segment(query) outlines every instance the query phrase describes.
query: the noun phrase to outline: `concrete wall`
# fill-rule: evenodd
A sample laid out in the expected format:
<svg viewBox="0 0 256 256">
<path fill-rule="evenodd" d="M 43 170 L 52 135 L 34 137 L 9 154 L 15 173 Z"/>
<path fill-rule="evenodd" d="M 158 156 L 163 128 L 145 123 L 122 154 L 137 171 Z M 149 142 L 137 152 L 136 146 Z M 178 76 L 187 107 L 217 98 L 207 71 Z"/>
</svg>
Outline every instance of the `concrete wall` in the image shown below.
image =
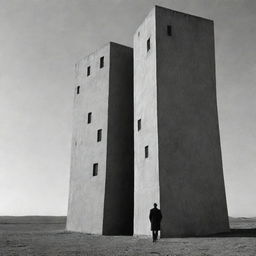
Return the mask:
<svg viewBox="0 0 256 256">
<path fill-rule="evenodd" d="M 134 197 L 134 234 L 139 235 L 150 234 L 149 211 L 153 206 L 154 202 L 159 203 L 159 177 L 158 154 L 158 142 L 157 119 L 157 106 L 156 73 L 156 64 L 155 9 L 153 9 L 139 28 L 134 35 L 134 144 L 135 159 L 134 164 L 135 172 Z M 149 147 L 149 157 L 145 159 L 144 147 L 148 145 Z M 139 132 L 137 128 L 137 122 L 140 118 L 142 127 Z M 150 38 L 151 49 L 147 52 L 147 39 Z"/>
<path fill-rule="evenodd" d="M 108 115 L 109 79 L 109 70 L 110 46 L 108 45 L 98 51 L 81 60 L 76 66 L 76 86 L 80 85 L 80 94 L 75 94 L 74 105 L 73 138 L 72 143 L 71 169 L 69 203 L 67 221 L 67 230 L 98 234 L 102 234 L 105 189 L 106 171 L 107 143 Z M 97 177 L 92 175 L 93 167 L 93 163 L 98 163 L 99 168 Z M 97 130 L 102 128 L 102 141 L 97 143 Z M 101 70 L 99 67 L 100 57 L 105 57 L 105 65 Z M 92 111 L 92 123 L 87 124 L 87 114 Z M 88 64 L 91 66 L 91 74 L 88 78 L 86 73 Z"/>
<path fill-rule="evenodd" d="M 179 236 L 202 235 L 226 231 L 229 229 L 223 174 L 220 143 L 216 96 L 215 67 L 214 38 L 214 30 L 212 21 L 158 7 L 156 7 L 157 82 L 157 97 L 159 144 L 160 192 L 161 209 L 163 214 L 162 229 L 162 237 Z M 172 25 L 172 36 L 167 36 L 167 25 Z"/>
<path fill-rule="evenodd" d="M 127 47 L 114 43 L 110 43 L 110 75 L 109 92 L 108 123 L 107 148 L 107 166 L 106 187 L 104 211 L 103 230 L 103 234 L 110 235 L 133 235 L 133 195 L 134 191 L 133 156 L 133 52 L 132 48 Z"/>
<path fill-rule="evenodd" d="M 161 237 L 201 235 L 227 231 L 229 227 L 222 166 L 216 96 L 214 38 L 213 23 L 212 21 L 159 7 L 155 7 L 146 18 L 134 35 L 134 94 L 135 166 L 135 199 L 134 234 L 143 235 L 150 234 L 150 224 L 148 218 L 149 210 L 154 202 L 159 202 L 163 215 Z M 144 153 L 145 145 L 149 145 L 149 158 L 145 160 Z M 142 130 L 137 132 L 137 121 L 142 118 Z M 150 36 L 151 48 L 147 53 L 146 42 Z M 167 29 L 168 24 L 172 27 L 172 35 L 168 36 Z"/>
<path fill-rule="evenodd" d="M 118 235 L 132 234 L 133 228 L 133 53 L 131 48 L 111 43 L 96 52 L 81 60 L 76 66 L 76 86 L 80 85 L 80 94 L 75 94 L 72 148 L 69 204 L 67 220 L 67 230 L 77 231 L 95 234 Z M 98 175 L 93 177 L 93 164 L 98 162 Z M 97 130 L 102 128 L 102 141 L 97 142 Z M 92 121 L 89 125 L 87 122 L 87 114 L 92 111 Z M 104 67 L 100 69 L 100 58 L 104 55 Z M 91 65 L 91 74 L 87 77 L 87 67 Z"/>
</svg>

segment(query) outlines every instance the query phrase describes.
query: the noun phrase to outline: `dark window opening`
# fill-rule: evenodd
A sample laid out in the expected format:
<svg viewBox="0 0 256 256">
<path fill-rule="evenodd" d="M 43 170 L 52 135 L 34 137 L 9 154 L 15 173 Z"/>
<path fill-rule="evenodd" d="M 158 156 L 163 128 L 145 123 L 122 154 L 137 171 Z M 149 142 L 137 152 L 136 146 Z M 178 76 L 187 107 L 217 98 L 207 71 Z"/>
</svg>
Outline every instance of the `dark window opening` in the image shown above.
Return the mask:
<svg viewBox="0 0 256 256">
<path fill-rule="evenodd" d="M 149 154 L 149 147 L 147 146 L 145 146 L 145 158 L 148 158 Z"/>
<path fill-rule="evenodd" d="M 76 89 L 76 93 L 79 94 L 80 92 L 80 86 L 77 86 Z"/>
<path fill-rule="evenodd" d="M 167 27 L 167 32 L 168 36 L 172 36 L 172 27 L 173 26 L 169 25 Z"/>
<path fill-rule="evenodd" d="M 97 132 L 97 142 L 100 142 L 102 139 L 102 129 L 99 129 Z"/>
<path fill-rule="evenodd" d="M 142 130 L 141 129 L 141 119 L 139 119 L 137 124 L 138 126 L 138 131 Z"/>
<path fill-rule="evenodd" d="M 91 67 L 89 65 L 87 68 L 87 76 L 90 76 L 91 71 Z"/>
<path fill-rule="evenodd" d="M 104 57 L 101 57 L 100 60 L 100 68 L 103 68 L 104 66 Z"/>
<path fill-rule="evenodd" d="M 93 176 L 97 176 L 98 174 L 98 163 L 94 163 L 93 166 Z"/>
<path fill-rule="evenodd" d="M 150 49 L 150 37 L 147 41 L 147 51 L 151 50 Z"/>
<path fill-rule="evenodd" d="M 89 113 L 88 114 L 87 122 L 88 124 L 91 123 L 92 119 L 92 113 L 91 112 Z"/>
<path fill-rule="evenodd" d="M 140 32 L 138 32 L 138 38 L 140 36 Z"/>
</svg>

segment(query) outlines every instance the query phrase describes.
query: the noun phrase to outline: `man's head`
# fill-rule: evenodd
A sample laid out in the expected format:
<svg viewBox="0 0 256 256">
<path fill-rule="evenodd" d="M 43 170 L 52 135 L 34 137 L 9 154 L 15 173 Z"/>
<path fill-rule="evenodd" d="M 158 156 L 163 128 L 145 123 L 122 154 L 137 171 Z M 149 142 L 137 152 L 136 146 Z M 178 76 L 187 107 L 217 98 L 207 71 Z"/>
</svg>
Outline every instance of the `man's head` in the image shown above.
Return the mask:
<svg viewBox="0 0 256 256">
<path fill-rule="evenodd" d="M 154 208 L 157 208 L 157 203 L 154 203 Z"/>
</svg>

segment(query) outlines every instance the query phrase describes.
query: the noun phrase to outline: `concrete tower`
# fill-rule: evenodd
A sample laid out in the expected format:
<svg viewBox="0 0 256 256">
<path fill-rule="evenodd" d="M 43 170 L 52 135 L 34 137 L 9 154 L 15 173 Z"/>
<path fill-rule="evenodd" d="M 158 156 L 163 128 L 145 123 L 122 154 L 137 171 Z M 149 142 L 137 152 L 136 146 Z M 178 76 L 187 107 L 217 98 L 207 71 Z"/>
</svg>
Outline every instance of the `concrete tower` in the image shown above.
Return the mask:
<svg viewBox="0 0 256 256">
<path fill-rule="evenodd" d="M 229 227 L 224 184 L 220 143 L 216 96 L 214 37 L 214 30 L 213 21 L 155 6 L 137 30 L 134 36 L 134 113 L 135 161 L 134 234 L 140 235 L 150 234 L 150 227 L 148 218 L 149 210 L 155 202 L 159 204 L 163 215 L 161 237 L 200 235 L 228 231 Z"/>
<path fill-rule="evenodd" d="M 133 50 L 128 47 L 113 43 L 109 43 L 104 47 L 80 61 L 76 66 L 76 85 L 75 89 L 72 148 L 69 203 L 67 221 L 67 230 L 106 235 L 131 235 L 133 231 L 133 111 Z"/>
</svg>

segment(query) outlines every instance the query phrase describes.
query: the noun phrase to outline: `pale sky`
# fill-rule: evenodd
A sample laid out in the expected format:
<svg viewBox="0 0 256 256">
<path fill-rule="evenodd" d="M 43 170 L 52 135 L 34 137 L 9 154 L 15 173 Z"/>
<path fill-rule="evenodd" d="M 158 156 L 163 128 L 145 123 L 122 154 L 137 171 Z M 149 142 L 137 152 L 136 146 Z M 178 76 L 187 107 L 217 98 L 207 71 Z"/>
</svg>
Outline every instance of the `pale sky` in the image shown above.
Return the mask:
<svg viewBox="0 0 256 256">
<path fill-rule="evenodd" d="M 142 0 L 0 0 L 0 161 L 0 215 L 66 215 L 68 198 L 70 158 L 72 126 L 72 114 L 74 79 L 74 64 L 80 59 L 110 41 L 132 46 L 132 36 L 136 29 L 155 4 L 179 11 L 211 19 L 215 21 L 215 41 L 218 105 L 224 172 L 229 216 L 256 216 L 256 15 L 256 0 L 228 0 L 174 0 L 164 1 Z"/>
</svg>

